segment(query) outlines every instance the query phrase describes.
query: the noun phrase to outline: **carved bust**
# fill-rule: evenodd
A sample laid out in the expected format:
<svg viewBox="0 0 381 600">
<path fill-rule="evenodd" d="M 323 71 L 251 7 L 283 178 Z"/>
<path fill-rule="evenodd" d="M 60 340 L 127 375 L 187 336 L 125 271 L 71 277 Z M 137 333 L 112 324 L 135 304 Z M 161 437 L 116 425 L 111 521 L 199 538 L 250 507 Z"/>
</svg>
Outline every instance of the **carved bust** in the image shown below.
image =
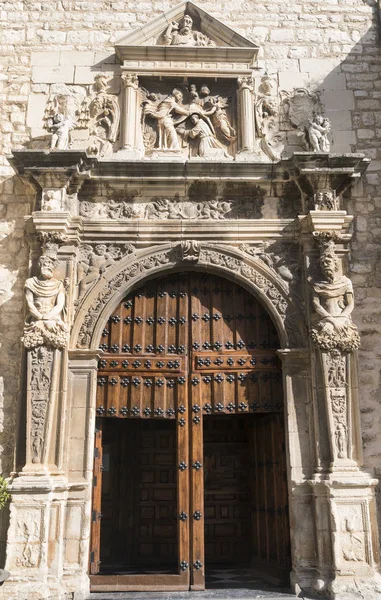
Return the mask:
<svg viewBox="0 0 381 600">
<path fill-rule="evenodd" d="M 186 13 L 179 23 L 174 22 L 170 23 L 165 32 L 163 38 L 164 45 L 182 46 L 186 46 L 190 47 L 195 46 L 215 46 L 215 43 L 205 35 L 198 31 L 193 30 L 193 19 L 188 15 Z"/>
<path fill-rule="evenodd" d="M 359 347 L 360 339 L 356 326 L 352 323 L 351 314 L 354 307 L 353 288 L 351 280 L 347 277 L 339 274 L 340 266 L 340 261 L 335 251 L 335 246 L 332 241 L 327 244 L 320 257 L 320 268 L 324 278 L 320 281 L 312 282 L 313 292 L 313 306 L 318 318 L 318 324 L 311 329 L 311 335 L 314 342 L 320 348 L 328 350 L 337 348 L 348 352 Z"/>
<path fill-rule="evenodd" d="M 56 261 L 54 257 L 48 254 L 44 254 L 39 260 L 38 264 L 39 268 L 39 275 L 27 279 L 25 286 L 25 292 L 28 309 L 22 341 L 27 349 L 33 348 L 44 345 L 50 347 L 57 348 L 61 348 L 65 347 L 67 340 L 67 326 L 64 321 L 64 312 L 66 295 L 63 282 L 53 277 L 54 270 L 56 266 Z"/>
</svg>

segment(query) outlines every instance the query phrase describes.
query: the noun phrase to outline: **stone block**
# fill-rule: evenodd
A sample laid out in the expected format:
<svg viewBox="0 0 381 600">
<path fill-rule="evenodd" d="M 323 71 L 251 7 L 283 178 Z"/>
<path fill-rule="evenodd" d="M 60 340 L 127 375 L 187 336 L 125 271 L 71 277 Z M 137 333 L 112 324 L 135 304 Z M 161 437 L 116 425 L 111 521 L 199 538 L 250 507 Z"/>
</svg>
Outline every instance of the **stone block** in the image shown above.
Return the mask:
<svg viewBox="0 0 381 600">
<path fill-rule="evenodd" d="M 64 65 L 66 66 L 47 67 L 41 66 L 37 66 L 33 67 L 32 74 L 32 83 L 65 83 L 70 84 L 74 83 L 74 66 L 70 65 Z"/>
<path fill-rule="evenodd" d="M 27 126 L 33 128 L 37 128 L 42 129 L 43 123 L 43 118 L 47 100 L 47 96 L 43 94 L 30 94 L 28 102 L 26 122 Z"/>
<path fill-rule="evenodd" d="M 322 94 L 321 98 L 326 110 L 355 110 L 355 101 L 353 91 L 349 90 L 344 91 L 344 90 L 339 91 L 337 90 L 325 90 Z"/>
<path fill-rule="evenodd" d="M 90 66 L 76 66 L 75 69 L 74 83 L 81 84 L 90 84 L 94 83 L 94 77 L 101 71 L 92 69 Z"/>
<path fill-rule="evenodd" d="M 313 58 L 309 59 L 300 59 L 300 72 L 308 72 L 310 75 L 310 79 L 316 82 L 323 82 L 325 78 L 333 72 L 337 73 L 341 72 L 340 59 L 338 58 Z"/>
<path fill-rule="evenodd" d="M 282 90 L 292 90 L 298 88 L 309 88 L 309 73 L 282 72 L 278 72 L 279 88 Z"/>
<path fill-rule="evenodd" d="M 350 111 L 340 110 L 326 110 L 324 114 L 330 119 L 333 132 L 343 130 L 350 130 L 352 127 L 352 117 Z"/>
<path fill-rule="evenodd" d="M 331 151 L 335 153 L 347 153 L 352 151 L 351 145 L 356 145 L 356 135 L 354 131 L 347 130 L 349 131 L 334 131 L 332 135 L 332 142 Z"/>
<path fill-rule="evenodd" d="M 55 51 L 49 52 L 31 52 L 31 67 L 38 66 L 58 66 L 59 64 L 60 53 Z"/>
<path fill-rule="evenodd" d="M 78 51 L 62 51 L 60 54 L 59 63 L 60 65 L 81 66 L 92 66 L 94 63 L 95 53 L 90 51 L 86 51 L 82 52 Z"/>
</svg>

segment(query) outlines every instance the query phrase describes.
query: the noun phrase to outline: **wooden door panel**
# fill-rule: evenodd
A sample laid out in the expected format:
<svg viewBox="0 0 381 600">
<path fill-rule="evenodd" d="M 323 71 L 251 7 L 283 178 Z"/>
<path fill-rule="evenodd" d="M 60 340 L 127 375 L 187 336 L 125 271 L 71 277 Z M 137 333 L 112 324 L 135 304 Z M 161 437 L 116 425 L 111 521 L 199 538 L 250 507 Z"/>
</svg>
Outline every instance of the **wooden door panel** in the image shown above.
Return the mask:
<svg viewBox="0 0 381 600">
<path fill-rule="evenodd" d="M 172 582 L 166 587 L 162 575 L 118 575 L 113 589 L 173 589 L 176 576 L 181 590 L 191 576 L 191 589 L 203 589 L 205 580 L 204 528 L 207 552 L 226 564 L 237 555 L 245 556 L 249 551 L 260 559 L 279 564 L 287 553 L 288 522 L 282 491 L 270 500 L 269 494 L 285 471 L 284 456 L 274 465 L 263 466 L 270 456 L 284 452 L 277 441 L 279 432 L 273 422 L 262 431 L 254 425 L 250 431 L 250 442 L 240 440 L 234 423 L 235 415 L 264 416 L 283 411 L 283 400 L 280 364 L 276 353 L 279 343 L 273 323 L 258 301 L 246 291 L 228 280 L 209 274 L 190 272 L 175 274 L 151 281 L 127 296 L 113 312 L 103 332 L 101 346 L 104 353 L 99 363 L 96 410 L 100 420 L 129 421 L 135 432 L 128 441 L 118 442 L 118 458 L 124 482 L 116 492 L 109 475 L 104 472 L 104 485 L 110 489 L 103 496 L 101 532 L 109 545 L 117 543 L 130 563 L 142 556 L 148 569 L 155 569 L 154 554 L 163 563 L 173 555 L 174 549 L 170 542 L 176 526 L 178 540 L 177 575 L 168 575 Z M 229 435 L 238 437 L 229 441 L 230 454 L 219 450 L 216 444 L 214 453 L 204 449 L 204 426 L 208 436 L 208 418 L 215 415 L 225 415 L 231 424 Z M 168 438 L 153 435 L 140 427 L 140 423 L 162 422 L 170 419 L 176 429 L 176 470 L 170 470 L 171 452 L 167 450 Z M 124 500 L 127 518 L 115 515 L 115 503 Z M 125 483 L 135 476 L 132 470 L 139 468 L 140 483 L 133 489 Z M 204 498 L 204 479 L 212 468 L 214 479 Z M 119 519 L 120 535 L 113 535 L 111 519 Z M 252 463 L 248 485 L 243 466 L 247 460 Z M 276 552 L 269 550 L 269 539 L 276 539 Z M 176 508 L 175 519 L 169 524 L 174 504 Z M 115 441 L 106 452 L 115 452 Z M 132 535 L 134 546 L 125 543 Z"/>
</svg>

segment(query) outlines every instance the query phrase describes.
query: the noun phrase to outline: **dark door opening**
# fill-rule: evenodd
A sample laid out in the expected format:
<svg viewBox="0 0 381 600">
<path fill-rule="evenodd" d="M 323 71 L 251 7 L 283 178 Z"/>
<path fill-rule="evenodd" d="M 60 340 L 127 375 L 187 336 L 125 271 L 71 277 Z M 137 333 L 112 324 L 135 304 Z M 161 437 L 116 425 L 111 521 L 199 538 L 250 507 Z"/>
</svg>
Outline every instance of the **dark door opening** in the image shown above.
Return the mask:
<svg viewBox="0 0 381 600">
<path fill-rule="evenodd" d="M 140 574 L 153 572 L 158 573 L 177 573 L 178 563 L 177 510 L 176 425 L 174 421 L 137 420 L 132 421 L 110 420 L 105 422 L 103 431 L 102 516 L 100 566 L 100 573 Z"/>
<path fill-rule="evenodd" d="M 257 578 L 264 579 L 277 585 L 289 585 L 289 573 L 288 500 L 284 453 L 284 435 L 282 414 L 269 414 L 222 416 L 216 415 L 204 417 L 204 459 L 205 558 L 207 587 L 245 587 Z"/>
</svg>

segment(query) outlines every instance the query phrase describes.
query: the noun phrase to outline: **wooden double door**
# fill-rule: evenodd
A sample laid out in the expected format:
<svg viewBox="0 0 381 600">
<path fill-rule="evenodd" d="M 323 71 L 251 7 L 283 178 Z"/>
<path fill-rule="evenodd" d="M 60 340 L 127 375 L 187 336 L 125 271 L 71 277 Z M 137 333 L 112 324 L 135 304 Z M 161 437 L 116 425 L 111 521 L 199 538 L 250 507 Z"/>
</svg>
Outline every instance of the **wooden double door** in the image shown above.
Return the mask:
<svg viewBox="0 0 381 600">
<path fill-rule="evenodd" d="M 111 316 L 103 332 L 101 347 L 104 353 L 99 363 L 96 411 L 97 415 L 90 564 L 92 590 L 112 591 L 204 589 L 208 569 L 244 568 L 286 584 L 290 568 L 288 511 L 282 383 L 280 366 L 276 353 L 279 343 L 272 321 L 259 302 L 244 289 L 223 278 L 197 272 L 184 272 L 150 281 L 126 297 Z"/>
</svg>

